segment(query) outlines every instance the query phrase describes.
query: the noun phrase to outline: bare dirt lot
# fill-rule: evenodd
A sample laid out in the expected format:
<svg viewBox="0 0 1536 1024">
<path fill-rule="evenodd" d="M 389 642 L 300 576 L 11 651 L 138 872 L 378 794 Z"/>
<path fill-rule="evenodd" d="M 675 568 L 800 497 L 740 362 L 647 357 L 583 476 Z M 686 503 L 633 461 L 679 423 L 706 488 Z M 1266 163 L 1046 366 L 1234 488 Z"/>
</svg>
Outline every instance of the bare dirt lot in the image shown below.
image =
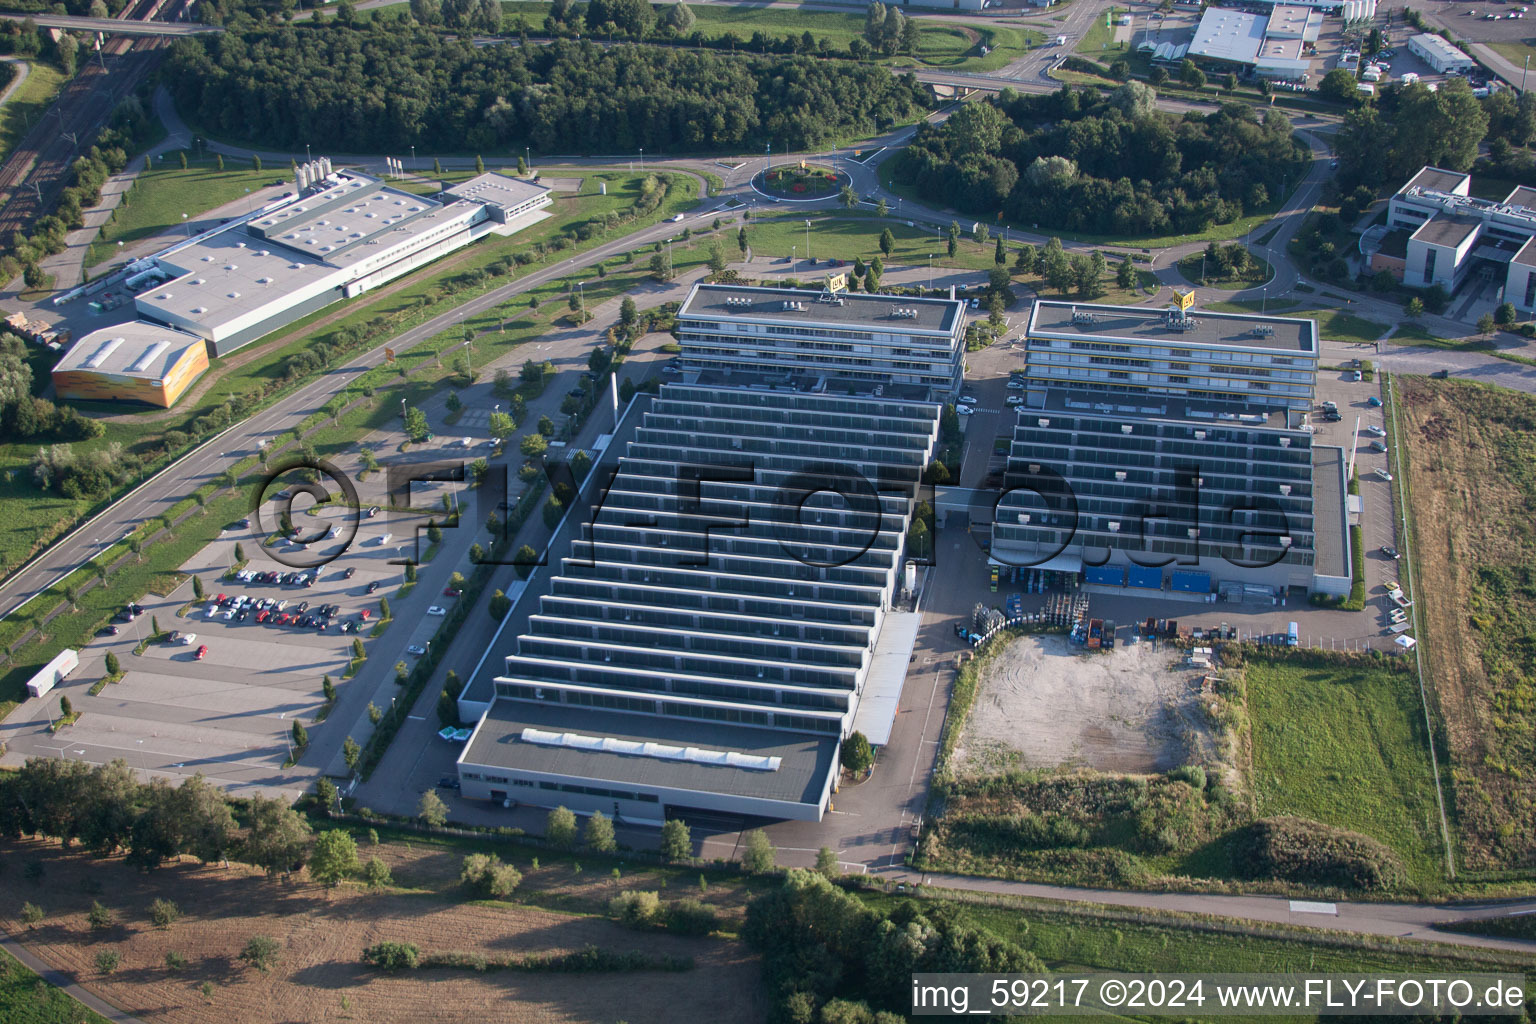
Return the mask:
<svg viewBox="0 0 1536 1024">
<path fill-rule="evenodd" d="M 0 856 L 12 866 L 0 905 L 0 926 L 26 943 L 33 952 L 117 1006 L 144 1018 L 175 1024 L 277 1024 L 294 1021 L 435 1022 L 668 1022 L 680 1020 L 679 1007 L 688 1007 L 688 1019 L 760 1022 L 764 1009 L 757 961 L 739 942 L 627 930 L 606 920 L 529 907 L 468 903 L 436 887 L 457 871 L 460 853 L 409 844 L 385 844 L 376 851 L 395 868 L 398 883 L 426 887 L 371 894 L 354 885 L 328 890 L 306 882 L 272 880 L 244 866 L 206 867 L 187 862 L 143 876 L 120 862 L 60 852 L 56 844 L 22 841 L 0 845 Z M 694 958 L 690 971 L 562 974 L 499 971 L 417 970 L 389 976 L 367 968 L 359 959 L 363 947 L 386 940 L 414 942 L 425 951 L 468 951 L 494 957 L 574 951 L 588 946 Z M 529 872 L 524 888 L 541 876 L 571 892 L 582 888 L 583 903 L 623 888 L 656 888 L 641 877 L 621 881 L 588 873 L 586 883 L 564 862 Z M 281 946 L 280 961 L 265 975 L 241 963 L 238 953 L 253 935 L 273 936 Z M 149 921 L 149 905 L 156 897 L 176 900 L 184 916 L 168 929 L 157 929 Z M 94 898 L 114 911 L 116 923 L 93 932 L 85 917 Z M 104 948 L 118 951 L 123 965 L 107 977 L 96 972 L 93 958 Z M 30 931 L 16 919 L 24 900 L 42 906 L 48 917 Z M 41 881 L 22 880 L 21 864 L 40 859 L 47 870 Z M 186 968 L 172 972 L 165 964 L 169 951 L 186 957 Z"/>
<path fill-rule="evenodd" d="M 1536 451 L 1536 403 L 1528 395 L 1457 381 L 1399 378 L 1397 453 L 1408 457 L 1416 577 L 1424 669 L 1451 748 L 1452 808 L 1461 864 L 1470 870 L 1536 864 L 1536 807 L 1528 777 L 1536 758 L 1536 735 L 1530 727 L 1530 709 L 1536 705 Z"/>
<path fill-rule="evenodd" d="M 1183 653 L 1143 643 L 1090 653 L 1055 634 L 1016 639 L 984 670 L 976 700 L 956 754 L 960 774 L 987 773 L 1013 768 L 1043 768 L 1061 765 L 1081 766 L 1109 772 L 1151 772 L 1210 759 L 1214 744 L 1198 701 L 1201 670 L 1182 668 Z"/>
</svg>

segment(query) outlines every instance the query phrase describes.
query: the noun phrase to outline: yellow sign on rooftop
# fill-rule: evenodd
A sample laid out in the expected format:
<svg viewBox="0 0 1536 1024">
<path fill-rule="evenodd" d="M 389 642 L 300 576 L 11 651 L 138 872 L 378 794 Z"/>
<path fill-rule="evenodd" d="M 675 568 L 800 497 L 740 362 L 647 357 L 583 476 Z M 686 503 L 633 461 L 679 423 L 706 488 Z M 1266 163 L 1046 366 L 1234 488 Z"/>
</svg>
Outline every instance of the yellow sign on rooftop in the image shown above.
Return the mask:
<svg viewBox="0 0 1536 1024">
<path fill-rule="evenodd" d="M 1177 305 L 1180 311 L 1187 312 L 1194 306 L 1195 294 L 1192 289 L 1182 289 L 1176 288 L 1173 293 Z"/>
<path fill-rule="evenodd" d="M 826 287 L 828 291 L 834 294 L 847 290 L 848 286 L 847 275 L 844 271 L 834 274 L 828 274 L 826 281 Z"/>
</svg>

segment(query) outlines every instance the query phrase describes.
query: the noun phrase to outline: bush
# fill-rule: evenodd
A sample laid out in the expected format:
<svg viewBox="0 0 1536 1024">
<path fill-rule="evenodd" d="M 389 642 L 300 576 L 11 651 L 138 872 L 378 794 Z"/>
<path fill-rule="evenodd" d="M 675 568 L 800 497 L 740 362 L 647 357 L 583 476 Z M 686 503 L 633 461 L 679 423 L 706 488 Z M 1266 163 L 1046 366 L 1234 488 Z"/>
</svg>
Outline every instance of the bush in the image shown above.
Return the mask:
<svg viewBox="0 0 1536 1024">
<path fill-rule="evenodd" d="M 698 936 L 707 935 L 719 928 L 719 917 L 714 909 L 693 898 L 686 898 L 666 905 L 663 916 L 664 925 L 667 930 L 678 934 Z"/>
<path fill-rule="evenodd" d="M 42 908 L 30 902 L 24 902 L 20 912 L 20 919 L 29 929 L 34 927 L 44 919 L 45 913 Z"/>
<path fill-rule="evenodd" d="M 98 901 L 94 901 L 87 915 L 88 924 L 92 930 L 100 931 L 111 927 L 114 922 L 114 913 Z"/>
<path fill-rule="evenodd" d="M 150 909 L 151 913 L 151 919 L 155 926 L 166 929 L 180 917 L 180 911 L 178 906 L 174 901 L 158 898 L 152 902 Z"/>
<path fill-rule="evenodd" d="M 514 867 L 502 863 L 496 855 L 472 854 L 465 857 L 460 882 L 476 893 L 489 898 L 503 899 L 510 895 L 521 882 L 522 876 Z"/>
<path fill-rule="evenodd" d="M 251 936 L 238 957 L 247 964 L 263 973 L 267 973 L 280 959 L 280 945 L 276 939 L 262 935 Z"/>
<path fill-rule="evenodd" d="M 841 753 L 842 766 L 851 772 L 860 773 L 867 771 L 874 761 L 873 749 L 866 737 L 861 732 L 855 731 L 843 742 Z"/>
<path fill-rule="evenodd" d="M 1388 889 L 1400 885 L 1406 877 L 1402 863 L 1391 849 L 1373 838 L 1297 817 L 1284 816 L 1260 820 L 1234 834 L 1228 846 L 1233 864 L 1250 878 L 1269 878 L 1321 886 L 1373 890 Z"/>
<path fill-rule="evenodd" d="M 545 837 L 551 844 L 570 849 L 576 844 L 577 834 L 577 826 L 574 813 L 562 806 L 548 812 Z"/>
<path fill-rule="evenodd" d="M 775 849 L 762 829 L 753 829 L 744 835 L 744 847 L 741 860 L 743 866 L 750 874 L 762 874 L 772 871 L 775 865 Z"/>
<path fill-rule="evenodd" d="M 104 975 L 113 973 L 121 964 L 121 956 L 116 950 L 102 950 L 95 953 L 94 962 L 97 972 Z"/>
<path fill-rule="evenodd" d="M 1207 780 L 1206 772 L 1202 767 L 1194 765 L 1185 765 L 1168 772 L 1168 777 L 1173 780 L 1186 782 L 1197 791 L 1202 791 L 1206 788 Z"/>
<path fill-rule="evenodd" d="M 658 921 L 661 915 L 661 906 L 658 893 L 654 891 L 626 890 L 609 901 L 609 912 L 617 921 L 630 927 L 638 928 L 651 926 Z"/>
<path fill-rule="evenodd" d="M 420 956 L 420 949 L 413 944 L 400 942 L 380 942 L 363 950 L 363 961 L 384 971 L 393 972 L 418 967 Z"/>
<path fill-rule="evenodd" d="M 185 956 L 176 951 L 168 951 L 165 955 L 164 962 L 167 969 L 172 972 L 179 972 L 185 969 L 188 962 Z"/>
</svg>

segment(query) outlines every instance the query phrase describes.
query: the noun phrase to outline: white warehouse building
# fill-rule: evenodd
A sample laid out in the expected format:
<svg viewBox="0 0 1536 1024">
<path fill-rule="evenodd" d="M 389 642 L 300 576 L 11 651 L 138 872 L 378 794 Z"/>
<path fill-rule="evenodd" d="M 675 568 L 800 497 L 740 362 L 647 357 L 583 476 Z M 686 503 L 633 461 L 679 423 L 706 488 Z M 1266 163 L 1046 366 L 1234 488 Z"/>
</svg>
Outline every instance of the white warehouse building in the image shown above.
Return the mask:
<svg viewBox="0 0 1536 1024">
<path fill-rule="evenodd" d="M 1430 33 L 1422 33 L 1410 37 L 1408 44 L 1409 52 L 1423 60 L 1439 74 L 1464 74 L 1474 69 L 1476 64 L 1472 58 L 1440 36 Z"/>
<path fill-rule="evenodd" d="M 134 301 L 142 319 L 206 338 L 213 355 L 223 355 L 335 301 L 361 294 L 491 233 L 511 234 L 548 215 L 538 212 L 551 203 L 548 187 L 488 172 L 431 198 L 393 188 L 376 178 L 355 171 L 330 172 L 328 160 L 301 167 L 298 196 L 199 235 L 130 266 L 129 287 L 141 286 Z"/>
</svg>

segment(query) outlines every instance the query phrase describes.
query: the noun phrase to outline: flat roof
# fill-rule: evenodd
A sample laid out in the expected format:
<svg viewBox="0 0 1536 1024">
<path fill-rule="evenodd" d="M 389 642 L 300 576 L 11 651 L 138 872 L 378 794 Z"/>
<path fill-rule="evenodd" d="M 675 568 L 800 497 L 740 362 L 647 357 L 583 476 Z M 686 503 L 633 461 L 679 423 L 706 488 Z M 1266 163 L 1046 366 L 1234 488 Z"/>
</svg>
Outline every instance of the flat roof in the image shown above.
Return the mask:
<svg viewBox="0 0 1536 1024">
<path fill-rule="evenodd" d="M 862 694 L 852 722 L 853 730 L 861 732 L 873 746 L 888 745 L 922 618 L 921 614 L 893 612 L 885 616 L 878 635 Z"/>
<path fill-rule="evenodd" d="M 1414 188 L 1450 193 L 1470 178 L 1470 174 L 1426 166 L 1414 175 L 1404 187 L 1403 191 Z"/>
<path fill-rule="evenodd" d="M 1521 247 L 1511 261 L 1526 266 L 1536 266 L 1536 236 L 1532 236 Z"/>
<path fill-rule="evenodd" d="M 459 761 L 460 766 L 482 766 L 602 781 L 631 786 L 723 794 L 817 805 L 836 756 L 838 737 L 830 734 L 807 734 L 694 719 L 677 719 L 567 705 L 554 705 L 497 698 L 476 728 Z M 769 770 L 553 745 L 524 740 L 522 730 L 531 728 L 546 732 L 570 732 L 589 737 L 736 752 L 757 757 L 780 758 L 776 770 Z"/>
<path fill-rule="evenodd" d="M 367 175 L 347 171 L 338 183 L 229 223 L 151 257 L 174 278 L 134 296 L 138 308 L 213 328 L 277 302 L 293 292 L 335 277 L 338 287 L 347 275 L 338 273 L 415 237 L 475 216 L 477 208 L 469 203 L 443 203 L 389 187 Z"/>
<path fill-rule="evenodd" d="M 1343 481 L 1344 451 L 1339 446 L 1314 445 L 1312 449 L 1313 487 L 1314 573 L 1320 575 L 1342 577 L 1350 575 L 1349 561 L 1345 553 L 1347 526 L 1345 515 L 1345 493 Z"/>
<path fill-rule="evenodd" d="M 508 209 L 538 198 L 550 192 L 549 188 L 526 180 L 491 172 L 487 172 L 445 189 L 442 194 L 456 199 L 465 200 Z"/>
<path fill-rule="evenodd" d="M 1255 61 L 1269 20 L 1268 15 L 1215 7 L 1210 7 L 1203 14 L 1188 53 L 1214 59 L 1250 64 Z"/>
<path fill-rule="evenodd" d="M 1199 345 L 1316 353 L 1317 326 L 1315 320 L 1244 313 L 1220 313 L 1194 309 L 1189 312 L 1196 325 L 1190 330 L 1173 330 L 1167 326 L 1168 310 L 1142 306 L 1122 306 L 1039 299 L 1032 310 L 1028 328 L 1029 335 L 1103 339 L 1107 341 L 1153 341 L 1170 345 Z M 1081 314 L 1091 314 L 1091 320 Z M 1262 327 L 1266 333 L 1256 333 Z"/>
<path fill-rule="evenodd" d="M 1271 37 L 1279 37 L 1281 33 L 1292 34 L 1298 37 L 1305 31 L 1309 18 L 1313 12 L 1309 8 L 1290 3 L 1277 3 L 1272 9 L 1267 27 L 1267 34 Z"/>
<path fill-rule="evenodd" d="M 1209 427 L 1221 425 L 1243 426 L 1305 433 L 1290 425 L 1286 409 L 1241 407 L 1236 396 L 1223 400 L 1207 400 L 1151 392 L 1110 396 L 1081 389 L 1047 387 L 1043 399 L 1018 408 L 1021 418 L 1029 414 L 1050 413 L 1085 416 L 1111 416 L 1116 418 L 1157 420 L 1191 424 L 1197 427 Z M 1270 396 L 1255 392 L 1254 400 L 1267 400 Z"/>
<path fill-rule="evenodd" d="M 679 311 L 677 316 L 768 323 L 827 324 L 837 326 L 856 326 L 877 331 L 906 333 L 916 331 L 951 333 L 963 318 L 964 301 L 839 291 L 836 302 L 822 300 L 828 295 L 823 289 L 789 289 L 696 283 Z"/>
<path fill-rule="evenodd" d="M 1430 244 L 1455 248 L 1459 246 L 1478 230 L 1482 223 L 1479 219 L 1465 216 L 1440 214 L 1432 217 L 1417 229 L 1411 239 Z"/>
<path fill-rule="evenodd" d="M 131 321 L 96 330 L 82 336 L 53 367 L 53 371 L 88 371 L 149 380 L 162 380 L 193 345 L 205 346 L 206 342 L 201 337 L 142 321 Z"/>
<path fill-rule="evenodd" d="M 1516 205 L 1536 209 L 1536 189 L 1521 184 L 1511 191 L 1503 202 L 1508 205 Z"/>
</svg>

